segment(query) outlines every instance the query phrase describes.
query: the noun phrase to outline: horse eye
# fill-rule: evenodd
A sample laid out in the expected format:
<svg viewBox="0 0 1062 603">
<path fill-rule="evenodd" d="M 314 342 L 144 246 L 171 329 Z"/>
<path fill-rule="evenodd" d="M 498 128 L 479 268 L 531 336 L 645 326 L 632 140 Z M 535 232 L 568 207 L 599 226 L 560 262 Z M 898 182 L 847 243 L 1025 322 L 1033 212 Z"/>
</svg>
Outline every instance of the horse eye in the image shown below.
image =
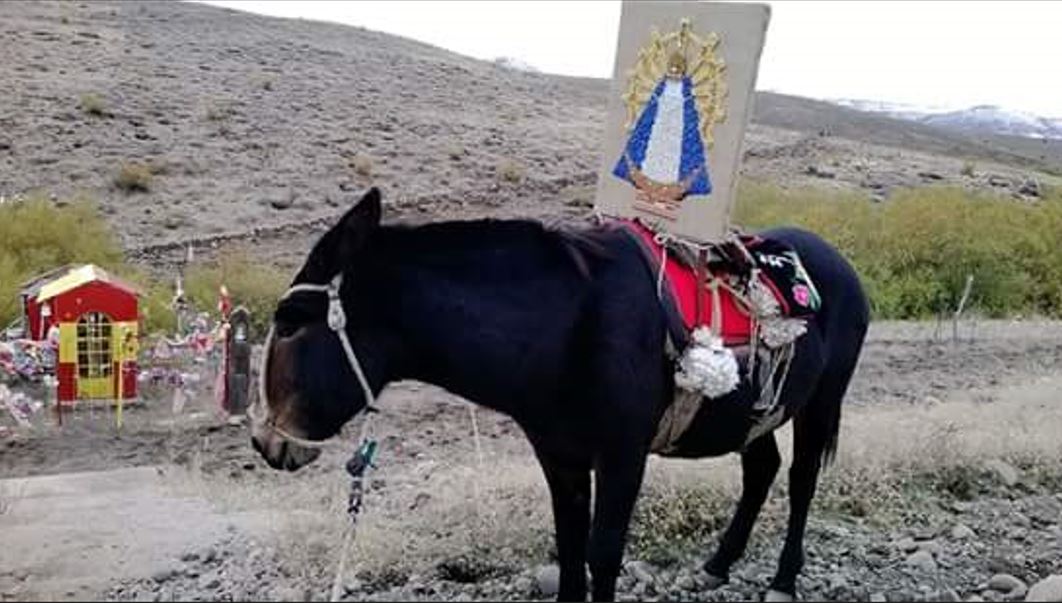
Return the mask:
<svg viewBox="0 0 1062 603">
<path fill-rule="evenodd" d="M 277 320 L 275 320 L 274 323 L 275 333 L 277 337 L 284 338 L 291 337 L 298 328 L 295 324 Z"/>
<path fill-rule="evenodd" d="M 294 306 L 282 304 L 274 313 L 274 319 L 275 333 L 281 337 L 288 337 L 294 334 L 298 327 L 303 321 L 299 311 Z"/>
</svg>

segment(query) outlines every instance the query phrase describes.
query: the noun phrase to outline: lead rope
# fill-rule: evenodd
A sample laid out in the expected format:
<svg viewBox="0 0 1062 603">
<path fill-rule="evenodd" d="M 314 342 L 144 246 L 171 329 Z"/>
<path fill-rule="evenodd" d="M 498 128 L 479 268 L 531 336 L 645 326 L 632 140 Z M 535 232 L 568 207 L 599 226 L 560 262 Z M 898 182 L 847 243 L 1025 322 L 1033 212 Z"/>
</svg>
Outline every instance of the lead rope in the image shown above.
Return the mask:
<svg viewBox="0 0 1062 603">
<path fill-rule="evenodd" d="M 476 515 L 482 519 L 482 490 L 480 482 L 483 474 L 483 455 L 475 405 L 466 401 L 471 421 L 475 449 L 477 460 L 477 470 L 473 481 Z M 493 508 L 490 515 L 494 517 Z"/>
<path fill-rule="evenodd" d="M 294 285 L 281 297 L 281 301 L 298 292 L 311 292 L 326 293 L 328 297 L 327 324 L 338 337 L 349 364 L 357 379 L 364 395 L 367 415 L 362 425 L 359 447 L 346 464 L 345 468 L 351 479 L 346 511 L 348 520 L 340 547 L 339 558 L 330 596 L 330 601 L 338 601 L 343 593 L 343 586 L 349 552 L 355 536 L 358 517 L 363 506 L 364 480 L 369 469 L 375 467 L 374 462 L 378 447 L 377 442 L 370 437 L 373 413 L 375 409 L 375 396 L 346 332 L 346 317 L 339 294 L 341 289 L 343 276 L 341 271 L 327 284 L 302 283 Z M 265 383 L 269 352 L 274 334 L 272 327 L 267 336 L 259 378 L 259 395 L 256 404 L 268 405 Z M 327 445 L 322 442 L 315 442 L 294 436 L 278 426 L 267 417 L 262 422 L 276 434 L 285 439 L 309 448 L 323 448 Z M 257 412 L 248 412 L 255 421 Z"/>
<path fill-rule="evenodd" d="M 344 467 L 351 478 L 350 491 L 348 496 L 346 513 L 349 520 L 346 525 L 340 547 L 339 558 L 329 600 L 333 602 L 339 601 L 344 592 L 345 574 L 350 550 L 355 537 L 358 519 L 363 506 L 363 499 L 365 490 L 364 481 L 369 469 L 376 468 L 374 462 L 378 447 L 376 440 L 369 437 L 373 414 L 368 414 L 362 426 L 360 446 Z"/>
</svg>

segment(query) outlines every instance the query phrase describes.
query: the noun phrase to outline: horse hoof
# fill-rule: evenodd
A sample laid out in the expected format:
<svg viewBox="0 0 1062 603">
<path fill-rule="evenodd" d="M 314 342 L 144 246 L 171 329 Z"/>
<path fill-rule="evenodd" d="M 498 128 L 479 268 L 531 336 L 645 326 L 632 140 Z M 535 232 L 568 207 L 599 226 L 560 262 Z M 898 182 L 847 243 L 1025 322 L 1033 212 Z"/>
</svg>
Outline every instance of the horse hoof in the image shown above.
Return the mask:
<svg viewBox="0 0 1062 603">
<path fill-rule="evenodd" d="M 705 571 L 703 581 L 705 590 L 714 590 L 724 585 L 728 582 L 727 578 L 716 576 Z"/>
<path fill-rule="evenodd" d="M 766 592 L 764 600 L 767 603 L 790 603 L 795 601 L 794 595 L 771 589 Z"/>
</svg>

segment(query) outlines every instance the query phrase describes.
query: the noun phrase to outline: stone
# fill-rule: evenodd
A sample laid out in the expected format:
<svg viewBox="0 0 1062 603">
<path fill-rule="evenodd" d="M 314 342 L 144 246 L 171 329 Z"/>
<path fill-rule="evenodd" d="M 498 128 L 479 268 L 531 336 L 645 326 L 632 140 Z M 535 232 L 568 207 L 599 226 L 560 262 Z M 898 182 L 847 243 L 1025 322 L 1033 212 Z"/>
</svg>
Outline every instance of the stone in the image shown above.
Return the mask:
<svg viewBox="0 0 1062 603">
<path fill-rule="evenodd" d="M 1040 197 L 1042 193 L 1040 183 L 1034 179 L 1027 179 L 1022 184 L 1018 191 L 1019 194 L 1034 197 Z"/>
<path fill-rule="evenodd" d="M 918 549 L 918 544 L 912 537 L 906 537 L 894 542 L 894 546 L 902 552 L 909 553 Z"/>
<path fill-rule="evenodd" d="M 977 594 L 972 594 L 968 598 L 964 600 L 968 603 L 982 603 L 985 601 L 984 598 Z"/>
<path fill-rule="evenodd" d="M 992 576 L 989 580 L 987 586 L 991 589 L 999 592 L 1005 595 L 1008 599 L 1013 598 L 1021 598 L 1027 593 L 1027 587 L 1023 581 L 1013 575 L 1004 573 L 1000 573 Z"/>
<path fill-rule="evenodd" d="M 165 569 L 155 572 L 152 576 L 153 580 L 158 583 L 163 583 L 173 578 L 177 575 L 177 572 L 172 569 Z"/>
<path fill-rule="evenodd" d="M 870 603 L 887 603 L 888 599 L 884 593 L 878 592 L 874 592 L 876 593 L 871 594 L 869 598 Z"/>
<path fill-rule="evenodd" d="M 926 551 L 936 557 L 942 554 L 945 548 L 936 540 L 928 540 L 923 542 L 918 543 L 917 549 L 920 551 Z"/>
<path fill-rule="evenodd" d="M 944 176 L 939 173 L 931 171 L 922 171 L 917 174 L 922 178 L 929 180 L 937 181 L 944 180 Z"/>
<path fill-rule="evenodd" d="M 985 469 L 995 475 L 1000 481 L 1004 485 L 1008 487 L 1012 487 L 1016 485 L 1020 478 L 1019 470 L 1008 463 L 999 459 L 991 459 L 985 463 Z"/>
<path fill-rule="evenodd" d="M 555 565 L 540 566 L 535 573 L 534 581 L 537 591 L 544 596 L 549 597 L 555 596 L 559 590 L 559 580 L 560 576 L 559 567 Z"/>
<path fill-rule="evenodd" d="M 1025 600 L 1052 603 L 1062 603 L 1062 574 L 1050 576 L 1038 582 L 1028 590 Z"/>
<path fill-rule="evenodd" d="M 270 206 L 278 210 L 284 210 L 293 206 L 297 198 L 297 194 L 293 191 L 288 191 L 272 198 L 269 201 Z"/>
<path fill-rule="evenodd" d="M 833 179 L 837 176 L 835 172 L 819 166 L 811 165 L 805 169 L 805 174 L 812 176 L 825 179 Z"/>
<path fill-rule="evenodd" d="M 278 587 L 273 589 L 272 594 L 272 599 L 278 601 L 304 601 L 303 594 L 299 589 L 290 587 Z"/>
<path fill-rule="evenodd" d="M 680 574 L 674 582 L 674 588 L 675 588 L 681 591 L 694 591 L 697 587 L 696 583 L 690 575 L 686 574 Z"/>
<path fill-rule="evenodd" d="M 216 573 L 208 573 L 200 576 L 197 582 L 198 588 L 202 590 L 212 590 L 220 586 L 220 581 Z"/>
<path fill-rule="evenodd" d="M 957 591 L 953 589 L 945 589 L 937 594 L 935 598 L 936 601 L 943 603 L 960 602 L 961 598 Z"/>
<path fill-rule="evenodd" d="M 976 534 L 973 529 L 963 524 L 958 524 L 953 527 L 950 533 L 951 538 L 955 540 L 966 540 L 976 538 Z"/>
<path fill-rule="evenodd" d="M 996 602 L 1003 601 L 1003 595 L 997 591 L 989 589 L 985 589 L 980 593 L 984 600 L 990 602 Z"/>
<path fill-rule="evenodd" d="M 913 553 L 906 558 L 905 563 L 909 567 L 925 571 L 936 571 L 937 565 L 932 554 L 924 550 L 920 550 Z"/>
<path fill-rule="evenodd" d="M 536 582 L 527 576 L 522 576 L 516 580 L 514 584 L 514 592 L 522 598 L 531 593 L 536 584 Z"/>
<path fill-rule="evenodd" d="M 652 571 L 652 567 L 647 563 L 643 561 L 632 561 L 627 564 L 626 568 L 628 572 L 638 583 L 651 584 L 655 581 Z"/>
</svg>

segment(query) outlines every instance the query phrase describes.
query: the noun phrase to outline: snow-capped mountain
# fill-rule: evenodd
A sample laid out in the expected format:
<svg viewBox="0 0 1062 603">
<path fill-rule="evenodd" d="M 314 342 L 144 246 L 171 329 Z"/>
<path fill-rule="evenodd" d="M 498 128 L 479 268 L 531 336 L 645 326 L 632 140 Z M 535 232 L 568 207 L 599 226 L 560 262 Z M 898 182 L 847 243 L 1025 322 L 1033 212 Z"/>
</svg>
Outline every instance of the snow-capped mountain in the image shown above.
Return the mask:
<svg viewBox="0 0 1062 603">
<path fill-rule="evenodd" d="M 499 66 L 519 71 L 534 73 L 540 73 L 540 70 L 523 60 L 511 57 L 496 57 L 493 62 Z"/>
<path fill-rule="evenodd" d="M 997 133 L 1036 138 L 1047 138 L 1062 139 L 1062 119 L 1050 119 L 1024 112 L 1011 111 L 996 106 L 982 105 L 963 110 L 926 116 L 920 120 L 931 125 L 966 130 L 989 130 Z"/>
<path fill-rule="evenodd" d="M 1002 134 L 1032 138 L 1062 139 L 1062 118 L 1046 118 L 1031 113 L 1011 110 L 991 105 L 981 105 L 959 110 L 952 108 L 851 99 L 840 99 L 831 101 L 839 105 L 862 111 L 885 114 L 892 117 L 965 132 Z"/>
</svg>

